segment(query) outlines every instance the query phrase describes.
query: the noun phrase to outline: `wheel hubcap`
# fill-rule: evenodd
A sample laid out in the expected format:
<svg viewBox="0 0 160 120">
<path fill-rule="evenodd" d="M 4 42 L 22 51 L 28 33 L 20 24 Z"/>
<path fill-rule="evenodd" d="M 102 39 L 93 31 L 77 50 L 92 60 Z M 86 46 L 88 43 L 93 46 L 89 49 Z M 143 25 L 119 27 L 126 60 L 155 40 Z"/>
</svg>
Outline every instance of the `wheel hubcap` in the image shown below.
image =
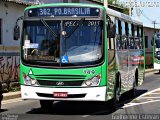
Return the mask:
<svg viewBox="0 0 160 120">
<path fill-rule="evenodd" d="M 120 95 L 120 88 L 117 88 L 116 93 L 116 100 L 119 101 Z"/>
</svg>

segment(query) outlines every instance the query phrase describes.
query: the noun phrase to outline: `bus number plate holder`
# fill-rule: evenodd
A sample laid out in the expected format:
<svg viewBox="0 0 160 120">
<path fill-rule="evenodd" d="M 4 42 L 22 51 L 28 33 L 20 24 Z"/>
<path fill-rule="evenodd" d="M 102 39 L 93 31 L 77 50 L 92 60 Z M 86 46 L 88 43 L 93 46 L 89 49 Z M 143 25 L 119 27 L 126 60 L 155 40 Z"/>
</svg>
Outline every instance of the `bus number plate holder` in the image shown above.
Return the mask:
<svg viewBox="0 0 160 120">
<path fill-rule="evenodd" d="M 53 97 L 58 98 L 67 98 L 68 97 L 68 93 L 66 92 L 53 92 Z"/>
</svg>

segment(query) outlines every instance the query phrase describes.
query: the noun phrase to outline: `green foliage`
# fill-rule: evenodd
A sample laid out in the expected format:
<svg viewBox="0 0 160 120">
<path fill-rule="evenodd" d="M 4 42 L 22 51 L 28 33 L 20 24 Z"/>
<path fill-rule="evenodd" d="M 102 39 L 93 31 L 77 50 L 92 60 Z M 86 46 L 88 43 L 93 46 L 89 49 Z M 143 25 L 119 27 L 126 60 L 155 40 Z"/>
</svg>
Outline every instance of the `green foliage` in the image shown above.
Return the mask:
<svg viewBox="0 0 160 120">
<path fill-rule="evenodd" d="M 108 0 L 108 4 L 112 4 L 110 5 L 115 4 L 117 3 L 117 0 Z"/>
<path fill-rule="evenodd" d="M 6 88 L 4 88 L 2 92 L 5 93 L 9 92 L 10 91 Z"/>
<path fill-rule="evenodd" d="M 129 15 L 129 9 L 128 8 L 124 8 L 124 7 L 118 4 L 117 3 L 118 0 L 108 0 L 108 4 L 113 5 L 116 7 L 124 9 L 121 11 L 125 14 Z"/>
<path fill-rule="evenodd" d="M 127 8 L 126 7 L 123 11 L 123 13 L 129 15 L 129 9 Z"/>
<path fill-rule="evenodd" d="M 14 88 L 10 88 L 12 89 L 9 91 L 14 92 L 20 91 L 20 87 L 12 87 Z"/>
</svg>

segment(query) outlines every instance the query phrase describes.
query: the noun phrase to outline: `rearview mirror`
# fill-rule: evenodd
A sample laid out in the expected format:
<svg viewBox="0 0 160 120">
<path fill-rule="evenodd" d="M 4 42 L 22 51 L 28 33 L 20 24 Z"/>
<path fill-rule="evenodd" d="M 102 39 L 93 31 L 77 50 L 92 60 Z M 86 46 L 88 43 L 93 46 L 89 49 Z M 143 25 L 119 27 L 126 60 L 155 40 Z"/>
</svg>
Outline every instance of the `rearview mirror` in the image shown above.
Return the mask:
<svg viewBox="0 0 160 120">
<path fill-rule="evenodd" d="M 13 34 L 14 38 L 12 39 L 17 40 L 20 38 L 20 27 L 17 25 L 15 25 L 14 30 L 14 34 L 13 32 L 14 36 Z"/>
<path fill-rule="evenodd" d="M 108 38 L 115 38 L 116 31 L 116 27 L 115 23 L 111 20 L 110 16 L 107 16 L 108 22 L 107 30 L 108 32 Z"/>
<path fill-rule="evenodd" d="M 116 30 L 116 25 L 114 23 L 110 23 L 108 27 L 109 27 L 108 30 L 108 37 L 111 38 L 115 38 Z"/>
<path fill-rule="evenodd" d="M 16 22 L 16 25 L 14 27 L 13 34 L 13 38 L 14 40 L 18 40 L 20 37 L 20 28 L 18 24 L 19 19 L 20 20 L 23 20 L 23 16 L 22 16 L 18 18 Z"/>
</svg>

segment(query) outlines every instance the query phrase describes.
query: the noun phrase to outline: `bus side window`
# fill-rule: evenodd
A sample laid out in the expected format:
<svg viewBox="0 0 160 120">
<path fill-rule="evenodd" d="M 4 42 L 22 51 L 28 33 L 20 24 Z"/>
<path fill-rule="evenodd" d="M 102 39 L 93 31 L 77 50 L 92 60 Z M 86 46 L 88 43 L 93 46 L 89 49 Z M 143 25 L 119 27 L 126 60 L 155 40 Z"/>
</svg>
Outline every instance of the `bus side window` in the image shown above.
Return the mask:
<svg viewBox="0 0 160 120">
<path fill-rule="evenodd" d="M 122 28 L 122 36 L 126 35 L 125 26 L 125 22 L 123 21 L 121 22 Z"/>
<path fill-rule="evenodd" d="M 142 42 L 140 34 L 139 32 L 140 30 L 139 26 L 136 26 L 135 29 L 136 34 L 135 35 L 135 49 L 142 49 L 142 43 L 141 40 Z"/>
<path fill-rule="evenodd" d="M 135 24 L 134 29 L 134 37 L 137 37 L 138 36 L 137 32 L 139 32 L 137 30 L 138 28 Z"/>
<path fill-rule="evenodd" d="M 129 46 L 127 45 L 129 45 L 128 40 L 129 42 L 129 29 L 128 22 L 125 22 L 125 26 L 126 36 L 126 48 L 127 50 Z"/>
<path fill-rule="evenodd" d="M 126 29 L 126 24 L 123 20 L 121 23 L 122 27 L 122 49 L 127 49 L 127 42 Z"/>
<path fill-rule="evenodd" d="M 132 30 L 130 22 L 128 25 L 128 36 L 132 36 Z"/>
<path fill-rule="evenodd" d="M 122 32 L 121 21 L 120 20 L 116 20 L 116 47 L 118 50 L 123 48 L 122 43 L 122 38 L 121 40 L 122 36 Z"/>
<path fill-rule="evenodd" d="M 132 32 L 130 39 L 130 49 L 134 49 L 135 45 L 134 38 L 134 26 L 135 25 L 131 24 L 131 34 Z"/>
</svg>

